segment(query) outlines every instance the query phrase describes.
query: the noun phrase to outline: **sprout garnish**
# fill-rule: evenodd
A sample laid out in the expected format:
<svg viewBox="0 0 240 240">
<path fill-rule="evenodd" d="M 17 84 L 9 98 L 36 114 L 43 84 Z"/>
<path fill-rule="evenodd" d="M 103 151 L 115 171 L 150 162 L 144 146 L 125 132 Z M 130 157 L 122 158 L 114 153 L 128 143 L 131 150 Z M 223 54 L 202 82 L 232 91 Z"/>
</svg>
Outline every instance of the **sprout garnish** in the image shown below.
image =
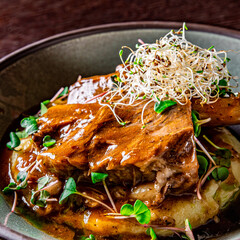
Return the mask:
<svg viewBox="0 0 240 240">
<path fill-rule="evenodd" d="M 71 176 L 67 181 L 65 185 L 64 190 L 61 195 L 59 199 L 59 204 L 63 204 L 69 197 L 70 196 L 74 194 L 80 195 L 81 197 L 86 198 L 88 199 L 96 202 L 103 206 L 112 212 L 114 212 L 114 210 L 104 203 L 98 200 L 83 193 L 78 192 L 76 188 L 76 183 L 75 181 Z"/>
<path fill-rule="evenodd" d="M 148 208 L 142 201 L 138 200 L 136 200 L 133 206 L 130 204 L 124 204 L 121 208 L 120 213 L 111 213 L 105 214 L 106 216 L 111 217 L 117 219 L 136 218 L 137 221 L 141 224 L 147 224 L 150 222 L 151 214 L 150 210 Z"/>
<path fill-rule="evenodd" d="M 56 142 L 56 140 L 52 138 L 51 137 L 50 135 L 46 135 L 43 139 L 43 146 L 45 147 L 49 147 L 53 146 Z"/>
<path fill-rule="evenodd" d="M 114 202 L 109 191 L 105 180 L 108 176 L 108 174 L 102 173 L 93 172 L 92 171 L 91 176 L 92 181 L 94 184 L 98 182 L 102 182 L 108 197 L 115 212 L 117 212 L 117 210 Z"/>
<path fill-rule="evenodd" d="M 133 105 L 136 99 L 142 99 L 145 95 L 146 101 L 153 101 L 156 103 L 161 101 L 170 100 L 182 105 L 187 103 L 191 98 L 200 98 L 202 104 L 216 102 L 220 96 L 230 88 L 230 80 L 235 78 L 230 75 L 226 66 L 227 53 L 224 51 L 218 51 L 212 46 L 208 49 L 204 49 L 186 40 L 185 36 L 185 32 L 187 28 L 183 23 L 183 29 L 177 32 L 171 31 L 153 44 L 145 43 L 141 41 L 135 52 L 129 47 L 123 46 L 119 53 L 123 67 L 118 69 L 121 81 L 117 86 L 99 99 L 100 105 L 106 105 L 111 108 L 117 121 L 122 122 L 120 118 L 115 113 L 116 106 L 123 105 Z M 122 49 L 129 49 L 130 53 L 125 62 L 122 58 L 123 53 Z M 105 102 L 112 102 L 110 105 Z"/>
</svg>

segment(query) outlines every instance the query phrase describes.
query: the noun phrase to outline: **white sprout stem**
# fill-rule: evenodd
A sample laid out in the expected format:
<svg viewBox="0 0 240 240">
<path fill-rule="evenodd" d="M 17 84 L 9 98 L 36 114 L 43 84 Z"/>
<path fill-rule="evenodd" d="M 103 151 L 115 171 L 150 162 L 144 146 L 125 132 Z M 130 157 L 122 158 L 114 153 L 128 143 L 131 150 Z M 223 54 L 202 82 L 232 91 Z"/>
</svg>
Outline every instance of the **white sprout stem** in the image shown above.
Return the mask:
<svg viewBox="0 0 240 240">
<path fill-rule="evenodd" d="M 203 151 L 215 166 L 216 166 L 216 164 L 212 157 L 211 156 L 205 148 L 197 138 L 195 135 L 194 138 L 195 141 L 198 145 Z"/>
<path fill-rule="evenodd" d="M 142 110 L 141 117 L 142 124 L 144 125 L 144 113 L 145 109 L 149 103 L 153 102 L 155 100 L 151 100 L 147 102 L 144 106 Z"/>
<path fill-rule="evenodd" d="M 16 209 L 17 201 L 17 193 L 18 192 L 14 191 L 14 200 L 12 208 L 10 212 L 6 215 L 4 223 L 4 226 L 6 226 L 9 218 L 12 213 L 14 213 L 15 209 Z"/>
<path fill-rule="evenodd" d="M 103 179 L 103 185 L 107 194 L 108 197 L 115 212 L 117 212 L 117 209 L 115 204 L 112 198 L 107 186 L 106 183 L 105 179 Z"/>
</svg>

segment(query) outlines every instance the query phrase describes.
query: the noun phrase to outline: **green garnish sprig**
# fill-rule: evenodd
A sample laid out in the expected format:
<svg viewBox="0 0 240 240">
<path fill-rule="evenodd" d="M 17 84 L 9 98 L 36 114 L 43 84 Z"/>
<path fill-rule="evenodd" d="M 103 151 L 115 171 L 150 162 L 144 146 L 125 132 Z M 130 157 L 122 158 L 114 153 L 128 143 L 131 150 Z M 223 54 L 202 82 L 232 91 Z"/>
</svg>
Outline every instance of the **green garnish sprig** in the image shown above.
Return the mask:
<svg viewBox="0 0 240 240">
<path fill-rule="evenodd" d="M 202 125 L 212 120 L 210 119 L 212 118 L 208 118 L 206 119 L 200 120 L 199 113 L 197 111 L 193 110 L 192 113 L 192 120 L 194 128 L 194 133 L 197 138 L 200 135 L 201 131 L 201 125 Z"/>
<path fill-rule="evenodd" d="M 111 217 L 117 219 L 135 218 L 140 224 L 148 224 L 150 221 L 151 217 L 151 213 L 147 206 L 140 200 L 136 200 L 134 204 L 135 205 L 128 204 L 124 204 L 121 208 L 120 213 L 109 213 L 105 214 L 106 216 Z"/>
<path fill-rule="evenodd" d="M 24 189 L 26 188 L 28 184 L 27 182 L 28 176 L 28 172 L 24 171 L 20 171 L 17 176 L 17 182 L 21 182 L 18 184 L 14 183 L 16 182 L 11 182 L 8 186 L 3 189 L 3 192 L 6 194 L 11 193 L 18 190 Z"/>
<path fill-rule="evenodd" d="M 74 195 L 74 194 L 79 195 L 84 198 L 86 198 L 88 199 L 96 202 L 103 206 L 112 212 L 114 212 L 114 210 L 104 203 L 92 197 L 88 196 L 88 195 L 77 191 L 76 184 L 75 180 L 71 177 L 66 181 L 64 188 L 64 189 L 59 199 L 59 204 L 62 204 L 68 200 L 69 196 Z"/>
<path fill-rule="evenodd" d="M 146 230 L 146 234 L 150 236 L 151 238 L 151 240 L 157 240 L 157 236 L 152 227 L 150 227 Z"/>
<path fill-rule="evenodd" d="M 50 135 L 46 135 L 43 139 L 43 146 L 48 148 L 53 146 L 54 144 L 55 146 L 56 140 L 52 138 L 51 137 Z"/>
<path fill-rule="evenodd" d="M 231 163 L 231 157 L 232 155 L 230 150 L 229 149 L 220 147 L 215 144 L 205 135 L 203 135 L 203 138 L 212 146 L 217 150 L 214 152 L 215 156 L 213 156 L 213 158 L 219 167 L 215 169 L 214 170 L 212 173 L 212 177 L 217 181 L 222 180 L 220 181 L 224 181 L 229 175 L 228 167 L 230 167 Z"/>
<path fill-rule="evenodd" d="M 20 139 L 15 132 L 10 132 L 10 142 L 9 142 L 5 145 L 11 150 L 15 150 L 15 148 L 19 146 L 21 142 Z"/>
<path fill-rule="evenodd" d="M 46 100 L 42 102 L 41 101 L 40 108 L 40 114 L 41 116 L 45 114 L 46 113 L 48 109 L 47 106 L 50 102 L 50 100 Z"/>
<path fill-rule="evenodd" d="M 185 234 L 181 236 L 182 238 L 190 240 L 195 240 L 195 238 L 192 231 L 192 227 L 188 219 L 186 219 L 185 222 L 185 228 L 169 227 L 164 227 L 156 225 L 145 225 L 145 227 L 150 227 L 147 230 L 147 234 L 151 236 L 152 239 L 151 240 L 157 239 L 156 236 L 155 232 L 154 232 L 153 228 L 155 229 L 164 230 L 168 230 L 172 231 L 178 235 L 180 237 L 179 233 L 181 233 Z"/>
<path fill-rule="evenodd" d="M 177 104 L 175 101 L 170 100 L 160 101 L 159 99 L 159 101 L 155 103 L 154 107 L 154 111 L 158 113 L 162 113 L 164 111 L 168 108 Z"/>
<path fill-rule="evenodd" d="M 95 240 L 96 239 L 94 235 L 92 234 L 91 233 L 88 237 L 82 236 L 81 236 L 79 240 Z"/>
<path fill-rule="evenodd" d="M 50 180 L 48 176 L 47 175 L 38 179 L 37 182 L 38 182 L 37 191 L 32 191 L 31 200 L 30 200 L 33 205 L 36 205 L 41 207 L 45 207 L 47 202 L 47 198 L 48 200 L 50 196 L 50 193 L 45 190 L 44 191 L 44 187 L 48 184 L 49 180 Z"/>
<path fill-rule="evenodd" d="M 108 174 L 104 173 L 91 172 L 91 178 L 93 183 L 96 184 L 94 183 L 102 182 L 108 197 L 115 212 L 117 212 L 117 210 L 114 202 L 109 191 L 105 180 L 108 176 Z"/>
</svg>

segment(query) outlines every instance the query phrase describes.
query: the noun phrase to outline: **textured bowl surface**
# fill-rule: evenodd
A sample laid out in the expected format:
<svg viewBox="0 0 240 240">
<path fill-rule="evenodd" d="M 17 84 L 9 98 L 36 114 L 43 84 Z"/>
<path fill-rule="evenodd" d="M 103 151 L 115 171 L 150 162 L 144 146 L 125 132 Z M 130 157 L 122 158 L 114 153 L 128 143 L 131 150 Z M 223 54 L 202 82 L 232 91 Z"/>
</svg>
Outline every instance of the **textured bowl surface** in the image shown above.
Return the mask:
<svg viewBox="0 0 240 240">
<path fill-rule="evenodd" d="M 69 85 L 75 82 L 79 74 L 84 77 L 99 74 L 106 74 L 114 71 L 116 65 L 120 64 L 119 53 L 121 46 L 126 45 L 134 48 L 139 38 L 146 42 L 153 42 L 163 36 L 171 29 L 178 29 L 181 24 L 173 23 L 155 23 L 134 23 L 116 24 L 93 28 L 79 30 L 56 36 L 49 39 L 38 42 L 6 57 L 0 61 L 0 139 L 2 138 L 12 120 L 16 118 L 23 111 L 54 95 L 60 87 Z M 222 29 L 193 24 L 188 24 L 189 30 L 186 34 L 187 39 L 193 43 L 202 47 L 207 48 L 214 45 L 217 50 L 227 50 L 240 51 L 240 33 L 236 32 L 226 31 Z M 8 227 L 18 232 L 37 239 L 54 239 L 29 224 L 22 217 L 15 215 L 10 215 Z M 229 70 L 231 74 L 240 76 L 240 55 L 233 52 L 229 52 L 229 56 L 231 60 L 229 64 Z M 5 215 L 9 212 L 9 207 L 0 194 L 0 222 L 3 223 Z M 0 234 L 7 239 L 24 239 L 19 234 L 19 238 L 7 229 L 0 226 Z M 240 239 L 240 235 L 233 234 L 223 239 Z"/>
</svg>

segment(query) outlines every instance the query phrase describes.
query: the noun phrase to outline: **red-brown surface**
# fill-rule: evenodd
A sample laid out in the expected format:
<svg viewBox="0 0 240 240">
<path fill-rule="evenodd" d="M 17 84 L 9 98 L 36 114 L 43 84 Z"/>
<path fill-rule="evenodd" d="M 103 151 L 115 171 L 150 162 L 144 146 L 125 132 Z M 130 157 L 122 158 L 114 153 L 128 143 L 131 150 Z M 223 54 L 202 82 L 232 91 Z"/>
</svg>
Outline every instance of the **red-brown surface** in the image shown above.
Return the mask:
<svg viewBox="0 0 240 240">
<path fill-rule="evenodd" d="M 5 55 L 25 45 L 46 37 L 59 33 L 84 27 L 108 23 L 132 21 L 174 21 L 183 22 L 183 21 L 195 23 L 208 24 L 238 30 L 240 30 L 240 2 L 237 0 L 224 1 L 220 0 L 204 0 L 200 1 L 186 0 L 150 0 L 152 1 L 128 0 L 62 0 L 57 1 L 41 0 L 0 0 L 0 57 Z"/>
</svg>

